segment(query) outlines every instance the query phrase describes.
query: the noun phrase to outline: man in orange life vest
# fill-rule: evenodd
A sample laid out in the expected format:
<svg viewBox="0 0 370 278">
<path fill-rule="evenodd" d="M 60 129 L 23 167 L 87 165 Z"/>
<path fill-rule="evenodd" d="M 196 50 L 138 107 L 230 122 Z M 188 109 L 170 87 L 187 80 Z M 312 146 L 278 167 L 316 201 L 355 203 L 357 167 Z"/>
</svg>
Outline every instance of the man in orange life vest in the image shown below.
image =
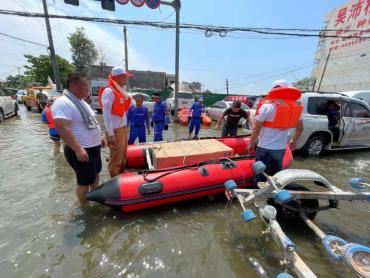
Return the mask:
<svg viewBox="0 0 370 278">
<path fill-rule="evenodd" d="M 59 135 L 55 127 L 54 121 L 53 121 L 51 108 L 52 104 L 52 101 L 49 101 L 46 105 L 41 114 L 41 121 L 44 123 L 48 124 L 49 130 L 50 139 L 53 141 L 54 145 L 54 154 L 58 154 L 60 152 L 61 140 Z"/>
<path fill-rule="evenodd" d="M 255 149 L 255 144 L 258 137 L 260 138 L 255 152 L 256 161 L 261 161 L 267 166 L 266 173 L 269 175 L 273 175 L 281 170 L 288 140 L 288 132 L 290 128 L 296 128 L 295 133 L 289 143 L 289 147 L 293 151 L 299 138 L 303 131 L 303 124 L 301 118 L 303 107 L 297 100 L 301 97 L 301 92 L 297 89 L 289 87 L 288 83 L 284 80 L 277 80 L 273 82 L 272 89 L 267 97 L 261 101 L 256 110 L 255 123 L 248 148 L 248 153 L 253 153 Z M 261 174 L 255 176 L 253 180 L 254 187 L 259 182 L 266 180 L 264 176 Z M 286 105 L 279 105 L 283 100 Z M 284 111 L 284 107 L 289 109 Z"/>
<path fill-rule="evenodd" d="M 105 135 L 110 151 L 110 155 L 108 164 L 108 168 L 110 176 L 113 177 L 123 172 L 127 161 L 127 147 L 128 141 L 127 118 L 126 114 L 132 102 L 131 98 L 124 89 L 126 83 L 126 79 L 133 75 L 120 66 L 118 66 L 113 68 L 108 78 L 108 86 L 103 91 L 99 93 L 99 99 L 103 114 L 105 129 Z"/>
</svg>

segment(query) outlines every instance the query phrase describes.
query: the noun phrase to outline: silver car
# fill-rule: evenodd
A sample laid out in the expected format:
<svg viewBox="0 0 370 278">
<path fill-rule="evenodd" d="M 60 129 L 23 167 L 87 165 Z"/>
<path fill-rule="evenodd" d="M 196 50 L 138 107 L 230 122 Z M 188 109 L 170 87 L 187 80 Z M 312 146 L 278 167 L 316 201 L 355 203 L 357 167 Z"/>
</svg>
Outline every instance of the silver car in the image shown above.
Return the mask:
<svg viewBox="0 0 370 278">
<path fill-rule="evenodd" d="M 6 119 L 5 118 L 15 115 L 17 115 L 18 109 L 18 105 L 14 99 L 13 99 L 9 96 L 5 96 L 4 92 L 0 89 L 0 122 L 2 122 Z"/>
<path fill-rule="evenodd" d="M 226 109 L 232 107 L 232 105 L 233 101 L 218 101 L 211 106 L 206 109 L 206 112 L 211 119 L 217 121 L 223 114 Z M 241 109 L 246 110 L 244 111 L 249 111 L 249 109 L 243 102 L 241 105 Z M 243 124 L 245 120 L 244 118 L 241 118 L 239 122 L 239 125 L 243 125 Z"/>
<path fill-rule="evenodd" d="M 325 150 L 340 150 L 351 149 L 370 148 L 370 107 L 363 101 L 355 98 L 351 98 L 342 94 L 323 93 L 311 92 L 307 92 L 302 95 L 301 101 L 304 107 L 302 115 L 302 119 L 304 130 L 297 142 L 296 149 L 301 151 L 305 155 L 315 156 L 319 155 Z M 328 116 L 329 106 L 334 104 L 337 106 L 338 118 L 336 126 L 329 128 L 329 123 Z M 253 127 L 254 121 L 255 110 L 251 110 L 250 117 L 250 126 Z M 295 133 L 293 128 L 289 132 L 290 137 Z"/>
</svg>

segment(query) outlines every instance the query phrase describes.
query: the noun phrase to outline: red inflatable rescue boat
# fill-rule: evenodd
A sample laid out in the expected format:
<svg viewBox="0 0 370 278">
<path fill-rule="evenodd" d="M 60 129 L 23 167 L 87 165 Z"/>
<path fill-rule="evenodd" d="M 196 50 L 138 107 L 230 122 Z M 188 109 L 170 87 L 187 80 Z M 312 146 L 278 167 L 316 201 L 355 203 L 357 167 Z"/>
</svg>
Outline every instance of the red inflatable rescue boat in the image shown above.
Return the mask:
<svg viewBox="0 0 370 278">
<path fill-rule="evenodd" d="M 195 164 L 156 170 L 142 170 L 138 172 L 125 173 L 113 178 L 87 194 L 87 199 L 91 201 L 97 202 L 126 212 L 138 210 L 211 195 L 219 194 L 224 192 L 224 182 L 231 179 L 235 180 L 239 187 L 251 187 L 254 174 L 251 167 L 255 161 L 253 157 L 245 154 L 246 147 L 249 142 L 249 137 L 245 136 L 240 137 L 224 138 L 218 138 L 217 140 L 232 148 L 235 154 L 241 155 L 241 156 L 230 158 L 221 158 L 216 160 L 206 161 Z M 144 168 L 146 165 L 146 155 L 148 155 L 151 145 L 140 145 L 136 146 L 129 146 L 128 155 L 128 162 L 131 166 L 135 165 L 136 168 Z M 287 168 L 291 165 L 293 158 L 288 146 L 283 162 L 283 168 Z"/>
</svg>

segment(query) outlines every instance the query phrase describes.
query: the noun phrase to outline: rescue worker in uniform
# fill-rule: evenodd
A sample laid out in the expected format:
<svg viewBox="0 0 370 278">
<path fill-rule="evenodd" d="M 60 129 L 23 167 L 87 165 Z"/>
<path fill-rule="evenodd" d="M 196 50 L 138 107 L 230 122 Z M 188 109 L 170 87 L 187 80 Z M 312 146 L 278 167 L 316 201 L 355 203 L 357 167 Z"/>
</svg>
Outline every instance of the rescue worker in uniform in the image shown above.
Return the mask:
<svg viewBox="0 0 370 278">
<path fill-rule="evenodd" d="M 140 94 L 135 95 L 136 105 L 132 105 L 129 109 L 127 115 L 127 119 L 130 124 L 130 130 L 128 143 L 129 145 L 134 144 L 135 140 L 138 138 L 140 144 L 146 142 L 146 129 L 148 135 L 150 134 L 149 117 L 148 109 L 143 105 L 143 96 Z"/>
<path fill-rule="evenodd" d="M 281 170 L 283 165 L 283 158 L 285 154 L 288 141 L 288 132 L 290 128 L 296 128 L 294 135 L 289 142 L 289 146 L 292 151 L 295 149 L 297 141 L 303 131 L 303 124 L 301 118 L 303 108 L 302 104 L 296 101 L 301 97 L 301 93 L 298 89 L 292 88 L 288 89 L 289 85 L 285 80 L 277 80 L 273 82 L 272 89 L 265 99 L 261 100 L 256 110 L 255 121 L 248 148 L 248 153 L 255 153 L 256 161 L 262 161 L 266 166 L 266 174 L 273 175 Z M 255 187 L 258 182 L 266 181 L 266 178 L 261 174 L 254 176 L 253 183 Z M 258 144 L 255 151 L 256 138 L 259 138 Z"/>
<path fill-rule="evenodd" d="M 167 107 L 166 102 L 162 101 L 159 93 L 153 93 L 153 99 L 155 103 L 154 106 L 152 118 L 152 123 L 154 127 L 154 141 L 163 141 L 163 130 L 167 129 L 168 127 L 169 120 Z"/>
<path fill-rule="evenodd" d="M 48 102 L 43 110 L 41 114 L 41 121 L 44 123 L 48 124 L 49 130 L 50 139 L 53 141 L 54 147 L 54 154 L 58 154 L 60 151 L 61 143 L 61 139 L 55 127 L 54 121 L 52 115 L 52 105 L 53 101 L 48 101 Z"/>
<path fill-rule="evenodd" d="M 194 139 L 198 139 L 198 135 L 201 127 L 201 120 L 202 112 L 204 111 L 205 107 L 205 106 L 203 103 L 203 98 L 201 95 L 191 107 L 189 113 L 191 116 L 189 128 L 189 140 L 191 137 L 192 133 L 195 127 L 195 134 Z"/>
<path fill-rule="evenodd" d="M 127 131 L 127 112 L 131 104 L 131 98 L 126 91 L 124 87 L 126 83 L 126 79 L 133 75 L 120 66 L 112 68 L 111 74 L 108 77 L 108 85 L 104 90 L 99 92 L 99 100 L 101 108 L 103 112 L 103 116 L 105 128 L 105 136 L 110 152 L 108 167 L 109 173 L 111 177 L 117 176 L 118 174 L 123 173 L 126 165 L 127 159 L 128 129 Z"/>
</svg>

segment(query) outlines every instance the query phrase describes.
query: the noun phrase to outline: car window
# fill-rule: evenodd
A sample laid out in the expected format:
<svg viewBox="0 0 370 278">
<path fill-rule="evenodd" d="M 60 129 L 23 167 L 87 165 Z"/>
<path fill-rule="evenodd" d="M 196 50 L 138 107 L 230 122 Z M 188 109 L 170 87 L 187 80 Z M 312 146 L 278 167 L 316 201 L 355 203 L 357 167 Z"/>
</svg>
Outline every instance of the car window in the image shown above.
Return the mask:
<svg viewBox="0 0 370 278">
<path fill-rule="evenodd" d="M 222 109 L 226 108 L 227 108 L 227 107 L 226 103 L 222 102 L 219 103 L 219 108 L 224 108 Z"/>
<path fill-rule="evenodd" d="M 220 102 L 217 102 L 215 103 L 210 107 L 215 108 L 220 108 Z"/>
<path fill-rule="evenodd" d="M 350 117 L 351 115 L 350 107 L 350 103 L 347 101 L 343 101 L 343 99 L 341 102 L 341 106 L 342 116 L 346 117 Z"/>
<path fill-rule="evenodd" d="M 152 101 L 150 97 L 146 95 L 143 95 L 143 101 L 148 102 Z"/>
<path fill-rule="evenodd" d="M 327 100 L 329 100 L 325 97 L 309 97 L 308 100 L 307 110 L 309 114 L 316 115 L 326 115 L 327 111 Z"/>
<path fill-rule="evenodd" d="M 178 98 L 185 99 L 193 99 L 193 95 L 189 93 L 182 93 L 180 92 L 178 96 Z"/>
<path fill-rule="evenodd" d="M 357 103 L 351 103 L 352 116 L 354 117 L 363 118 L 370 118 L 370 114 L 366 107 L 361 104 Z"/>
<path fill-rule="evenodd" d="M 57 92 L 54 91 L 50 92 L 44 92 L 48 95 L 46 96 L 53 97 L 58 97 L 61 95 Z"/>
</svg>

